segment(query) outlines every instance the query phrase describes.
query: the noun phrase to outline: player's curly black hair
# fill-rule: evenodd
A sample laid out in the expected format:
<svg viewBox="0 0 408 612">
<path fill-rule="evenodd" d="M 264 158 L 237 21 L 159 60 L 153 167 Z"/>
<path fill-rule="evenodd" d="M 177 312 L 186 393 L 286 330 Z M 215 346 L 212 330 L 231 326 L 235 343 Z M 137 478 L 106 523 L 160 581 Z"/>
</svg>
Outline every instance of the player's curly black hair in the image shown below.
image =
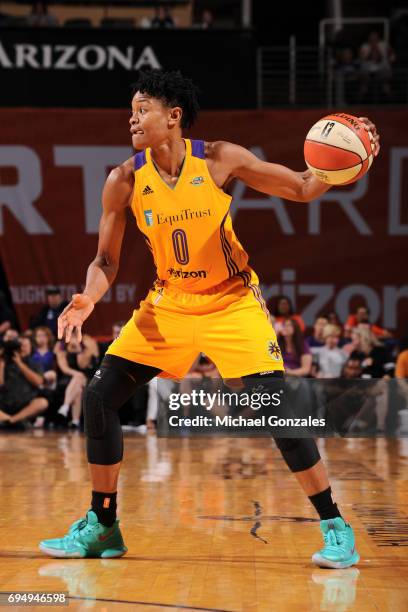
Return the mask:
<svg viewBox="0 0 408 612">
<path fill-rule="evenodd" d="M 181 128 L 190 128 L 196 120 L 199 109 L 198 96 L 198 89 L 192 80 L 182 75 L 181 71 L 164 71 L 157 69 L 146 71 L 139 71 L 137 79 L 132 88 L 133 95 L 138 91 L 145 93 L 152 97 L 159 99 L 169 107 L 180 106 L 183 112 L 181 122 Z"/>
</svg>

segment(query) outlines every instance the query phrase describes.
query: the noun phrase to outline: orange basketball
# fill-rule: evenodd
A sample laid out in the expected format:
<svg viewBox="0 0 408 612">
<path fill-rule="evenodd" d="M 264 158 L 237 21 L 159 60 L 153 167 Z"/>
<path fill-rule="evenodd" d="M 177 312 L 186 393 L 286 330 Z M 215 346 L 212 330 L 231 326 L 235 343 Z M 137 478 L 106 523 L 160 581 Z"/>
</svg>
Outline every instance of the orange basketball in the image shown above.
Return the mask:
<svg viewBox="0 0 408 612">
<path fill-rule="evenodd" d="M 369 169 L 373 160 L 374 143 L 371 133 L 365 129 L 364 125 L 357 117 L 344 113 L 336 113 L 324 117 L 314 124 L 307 134 L 304 146 L 304 155 L 307 166 L 321 181 L 333 185 L 352 183 L 362 177 Z"/>
</svg>

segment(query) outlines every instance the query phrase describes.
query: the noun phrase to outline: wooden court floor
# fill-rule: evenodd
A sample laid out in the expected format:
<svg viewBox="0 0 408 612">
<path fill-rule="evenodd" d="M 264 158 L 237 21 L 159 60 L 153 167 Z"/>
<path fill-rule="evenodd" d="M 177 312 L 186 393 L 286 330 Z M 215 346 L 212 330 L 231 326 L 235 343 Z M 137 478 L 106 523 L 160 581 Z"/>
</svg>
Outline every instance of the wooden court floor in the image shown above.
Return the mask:
<svg viewBox="0 0 408 612">
<path fill-rule="evenodd" d="M 69 610 L 172 612 L 178 611 L 229 612 L 355 611 L 404 612 L 408 609 L 408 440 L 320 440 L 320 450 L 327 463 L 336 497 L 345 517 L 354 524 L 361 560 L 358 568 L 334 571 L 315 568 L 309 558 L 321 543 L 316 515 L 268 439 L 160 439 L 127 434 L 119 498 L 120 517 L 129 554 L 118 560 L 54 560 L 39 553 L 38 540 L 63 535 L 70 524 L 88 509 L 90 493 L 82 434 L 37 432 L 0 435 L 0 591 L 69 591 Z"/>
</svg>

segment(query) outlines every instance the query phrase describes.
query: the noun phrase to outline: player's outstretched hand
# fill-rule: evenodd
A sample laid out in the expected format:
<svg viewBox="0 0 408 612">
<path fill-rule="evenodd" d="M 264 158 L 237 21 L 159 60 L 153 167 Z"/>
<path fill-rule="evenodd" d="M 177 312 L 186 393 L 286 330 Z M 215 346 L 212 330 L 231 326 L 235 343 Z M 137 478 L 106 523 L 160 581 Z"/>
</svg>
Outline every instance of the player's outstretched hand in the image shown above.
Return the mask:
<svg viewBox="0 0 408 612">
<path fill-rule="evenodd" d="M 82 338 L 82 333 L 81 328 L 83 323 L 90 315 L 94 308 L 94 303 L 88 295 L 84 294 L 74 294 L 71 301 L 58 318 L 58 339 L 63 339 L 65 334 L 65 341 L 69 342 L 74 331 L 79 342 Z"/>
<path fill-rule="evenodd" d="M 375 146 L 374 152 L 374 156 L 378 156 L 380 149 L 380 137 L 378 133 L 375 125 L 371 120 L 366 117 L 359 117 L 359 120 L 363 122 L 366 130 L 370 132 L 371 132 Z"/>
</svg>

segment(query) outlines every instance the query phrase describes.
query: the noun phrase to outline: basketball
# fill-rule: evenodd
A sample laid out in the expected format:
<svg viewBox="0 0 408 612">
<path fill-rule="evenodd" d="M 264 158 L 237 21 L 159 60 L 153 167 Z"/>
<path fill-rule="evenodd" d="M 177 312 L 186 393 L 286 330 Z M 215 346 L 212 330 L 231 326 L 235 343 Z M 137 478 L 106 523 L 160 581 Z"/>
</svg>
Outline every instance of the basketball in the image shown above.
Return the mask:
<svg viewBox="0 0 408 612">
<path fill-rule="evenodd" d="M 373 160 L 374 144 L 371 133 L 365 129 L 364 125 L 357 117 L 344 113 L 337 113 L 326 116 L 313 125 L 307 134 L 304 146 L 304 155 L 307 166 L 320 181 L 332 185 L 341 185 L 354 182 L 362 177 L 369 169 Z"/>
</svg>

